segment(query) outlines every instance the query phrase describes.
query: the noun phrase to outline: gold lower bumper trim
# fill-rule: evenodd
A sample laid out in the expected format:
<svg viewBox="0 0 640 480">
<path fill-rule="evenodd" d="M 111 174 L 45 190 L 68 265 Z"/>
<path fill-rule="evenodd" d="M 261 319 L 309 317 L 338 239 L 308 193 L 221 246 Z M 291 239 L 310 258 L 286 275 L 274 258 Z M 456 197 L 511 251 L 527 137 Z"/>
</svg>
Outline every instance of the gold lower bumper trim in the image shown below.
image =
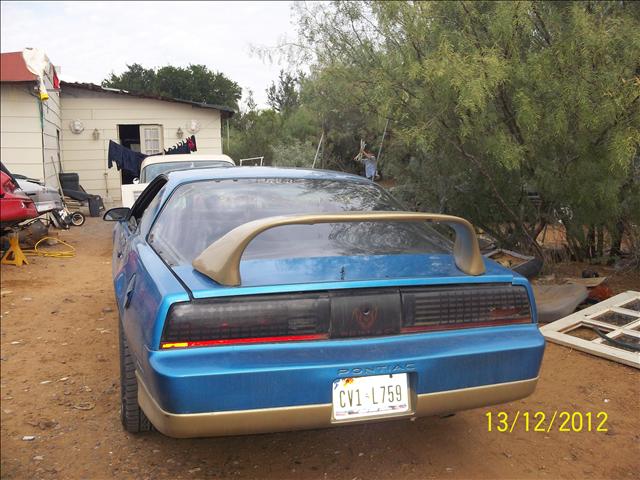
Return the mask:
<svg viewBox="0 0 640 480">
<path fill-rule="evenodd" d="M 507 402 L 526 397 L 535 391 L 538 378 L 462 389 L 416 395 L 414 411 L 408 414 L 360 419 L 348 422 L 332 422 L 332 404 L 324 404 L 232 411 L 185 414 L 175 414 L 164 411 L 150 394 L 146 386 L 138 374 L 138 401 L 143 411 L 157 430 L 170 437 L 181 438 L 226 436 L 322 428 L 346 424 L 362 423 L 412 417 L 432 416 Z"/>
</svg>

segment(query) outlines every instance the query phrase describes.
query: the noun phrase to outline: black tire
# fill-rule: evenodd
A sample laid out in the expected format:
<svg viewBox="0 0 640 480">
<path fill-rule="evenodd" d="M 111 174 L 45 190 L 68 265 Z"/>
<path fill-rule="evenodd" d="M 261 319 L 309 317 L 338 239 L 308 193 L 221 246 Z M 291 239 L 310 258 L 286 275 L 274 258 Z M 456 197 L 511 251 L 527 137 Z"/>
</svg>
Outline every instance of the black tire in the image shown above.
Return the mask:
<svg viewBox="0 0 640 480">
<path fill-rule="evenodd" d="M 73 226 L 82 226 L 85 222 L 86 219 L 84 215 L 80 212 L 74 212 L 72 213 L 71 214 L 71 222 Z"/>
<path fill-rule="evenodd" d="M 151 430 L 151 424 L 139 405 L 137 400 L 138 390 L 138 386 L 135 371 L 135 362 L 129 351 L 126 339 L 123 330 L 121 322 L 119 320 L 119 340 L 120 362 L 121 411 L 121 421 L 125 430 L 132 433 L 146 432 Z"/>
</svg>

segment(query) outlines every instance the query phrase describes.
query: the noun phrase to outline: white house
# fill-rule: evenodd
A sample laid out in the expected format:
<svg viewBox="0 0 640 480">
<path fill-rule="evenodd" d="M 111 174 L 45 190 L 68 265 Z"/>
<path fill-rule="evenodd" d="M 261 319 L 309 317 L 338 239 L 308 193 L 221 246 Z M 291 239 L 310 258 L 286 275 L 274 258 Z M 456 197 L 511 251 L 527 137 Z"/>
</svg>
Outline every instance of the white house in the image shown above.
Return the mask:
<svg viewBox="0 0 640 480">
<path fill-rule="evenodd" d="M 38 77 L 27 68 L 22 52 L 0 54 L 0 160 L 13 172 L 43 180 L 49 185 L 58 186 L 56 168 L 59 172 L 61 165 L 61 102 L 59 89 L 54 88 L 54 76 L 58 87 L 55 67 L 49 64 L 49 68 L 45 70 L 43 80 L 49 96 L 48 100 L 42 101 L 38 91 Z"/>
<path fill-rule="evenodd" d="M 27 69 L 20 52 L 2 54 L 1 89 L 1 160 L 12 172 L 42 179 L 51 186 L 58 187 L 57 172 L 79 173 L 81 185 L 90 193 L 99 194 L 108 202 L 120 202 L 120 184 L 133 181 L 114 167 L 109 170 L 107 161 L 108 143 L 112 140 L 134 150 L 149 154 L 162 152 L 190 135 L 195 134 L 198 153 L 222 154 L 222 120 L 233 115 L 233 110 L 227 107 L 106 88 L 94 84 L 60 82 L 59 90 L 54 89 L 55 68 L 51 67 L 49 77 L 45 78 L 49 99 L 41 102 L 37 94 L 37 77 Z"/>
</svg>

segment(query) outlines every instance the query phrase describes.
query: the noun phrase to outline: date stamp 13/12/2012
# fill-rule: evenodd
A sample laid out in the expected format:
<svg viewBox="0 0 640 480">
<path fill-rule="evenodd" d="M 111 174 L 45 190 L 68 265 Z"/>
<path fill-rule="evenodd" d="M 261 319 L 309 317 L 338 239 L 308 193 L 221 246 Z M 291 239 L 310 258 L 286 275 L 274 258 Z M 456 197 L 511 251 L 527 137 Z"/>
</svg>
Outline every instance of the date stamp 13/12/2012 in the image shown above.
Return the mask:
<svg viewBox="0 0 640 480">
<path fill-rule="evenodd" d="M 541 411 L 519 411 L 507 412 L 502 411 L 494 412 L 489 411 L 485 413 L 489 432 L 511 433 L 519 429 L 528 432 L 541 432 L 548 433 L 555 430 L 559 432 L 599 432 L 606 433 L 608 430 L 607 426 L 608 416 L 607 412 L 584 412 L 556 411 L 549 413 Z"/>
</svg>

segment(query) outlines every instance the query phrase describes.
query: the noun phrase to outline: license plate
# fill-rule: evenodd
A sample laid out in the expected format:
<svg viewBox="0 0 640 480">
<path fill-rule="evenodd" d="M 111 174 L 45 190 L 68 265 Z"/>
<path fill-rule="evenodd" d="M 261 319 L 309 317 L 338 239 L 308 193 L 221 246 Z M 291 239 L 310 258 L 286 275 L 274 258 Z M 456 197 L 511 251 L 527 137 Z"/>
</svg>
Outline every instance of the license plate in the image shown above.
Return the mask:
<svg viewBox="0 0 640 480">
<path fill-rule="evenodd" d="M 371 416 L 388 415 L 394 415 L 409 411 L 409 398 L 408 377 L 407 373 L 382 375 L 336 379 L 333 383 L 333 415 L 335 420 L 344 420 Z"/>
</svg>

